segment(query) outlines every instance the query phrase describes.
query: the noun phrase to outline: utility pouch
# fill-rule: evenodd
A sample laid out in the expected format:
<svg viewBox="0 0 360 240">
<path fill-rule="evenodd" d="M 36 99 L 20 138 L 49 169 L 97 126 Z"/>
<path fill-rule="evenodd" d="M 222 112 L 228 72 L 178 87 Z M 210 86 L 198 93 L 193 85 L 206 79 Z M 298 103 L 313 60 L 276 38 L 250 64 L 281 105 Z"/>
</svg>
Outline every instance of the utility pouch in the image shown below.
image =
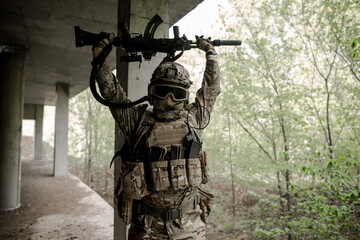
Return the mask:
<svg viewBox="0 0 360 240">
<path fill-rule="evenodd" d="M 123 193 L 115 198 L 117 207 L 118 215 L 123 221 L 126 225 L 130 224 L 132 219 L 132 215 L 133 199 L 125 198 L 124 197 Z"/>
<path fill-rule="evenodd" d="M 185 189 L 188 185 L 186 169 L 186 159 L 178 159 L 174 160 L 171 160 L 169 161 L 170 165 L 170 176 L 172 188 L 175 190 L 181 190 Z"/>
<path fill-rule="evenodd" d="M 151 171 L 153 183 L 153 189 L 156 191 L 162 191 L 168 189 L 170 186 L 169 174 L 168 169 L 168 162 L 166 161 L 160 161 L 158 162 L 150 162 Z"/>
<path fill-rule="evenodd" d="M 192 159 L 187 159 L 187 171 L 188 181 L 190 186 L 199 186 L 202 181 L 202 174 L 201 163 L 199 158 L 190 158 Z"/>
<path fill-rule="evenodd" d="M 201 169 L 202 179 L 201 183 L 204 184 L 206 184 L 209 180 L 208 166 L 207 161 L 207 153 L 205 151 L 201 151 L 200 154 Z"/>
<path fill-rule="evenodd" d="M 131 199 L 135 199 L 139 200 L 143 197 L 149 194 L 146 184 L 144 166 L 142 162 L 127 162 L 123 164 L 122 163 L 122 168 L 121 175 L 123 186 L 123 193 L 125 198 Z"/>
</svg>

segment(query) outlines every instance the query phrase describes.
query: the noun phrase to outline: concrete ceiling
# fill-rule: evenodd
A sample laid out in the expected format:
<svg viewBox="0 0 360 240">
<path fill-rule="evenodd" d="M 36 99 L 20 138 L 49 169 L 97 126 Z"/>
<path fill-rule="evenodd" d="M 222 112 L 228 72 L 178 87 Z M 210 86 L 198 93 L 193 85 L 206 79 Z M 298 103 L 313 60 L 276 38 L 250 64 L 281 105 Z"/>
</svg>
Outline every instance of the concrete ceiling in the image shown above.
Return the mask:
<svg viewBox="0 0 360 240">
<path fill-rule="evenodd" d="M 56 83 L 68 83 L 70 87 L 70 98 L 88 87 L 88 80 L 91 68 L 90 64 L 92 55 L 90 47 L 75 48 L 74 26 L 78 25 L 84 29 L 96 33 L 100 31 L 112 32 L 116 29 L 117 15 L 117 0 L 80 0 L 76 1 L 68 0 L 0 0 L 0 45 L 15 44 L 24 46 L 27 50 L 25 69 L 25 75 L 24 104 L 36 104 L 55 105 L 55 97 Z M 170 0 L 170 26 L 172 25 L 202 2 L 204 0 Z M 115 61 L 113 53 L 108 61 Z"/>
</svg>

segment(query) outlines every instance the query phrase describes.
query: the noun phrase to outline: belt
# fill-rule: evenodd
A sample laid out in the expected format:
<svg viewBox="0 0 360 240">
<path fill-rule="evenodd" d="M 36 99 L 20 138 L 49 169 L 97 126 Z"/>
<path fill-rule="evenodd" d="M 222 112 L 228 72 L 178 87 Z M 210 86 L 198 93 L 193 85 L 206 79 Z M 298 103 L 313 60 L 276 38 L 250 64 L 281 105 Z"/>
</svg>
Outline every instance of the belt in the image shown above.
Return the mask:
<svg viewBox="0 0 360 240">
<path fill-rule="evenodd" d="M 196 207 L 200 202 L 200 197 L 197 193 L 194 197 L 193 201 L 191 201 L 183 206 L 182 206 L 178 208 L 160 208 L 148 206 L 148 205 L 142 202 L 139 203 L 137 207 L 137 213 L 140 215 L 144 215 L 144 214 L 153 216 L 154 217 L 159 217 L 163 219 L 164 221 L 168 221 L 183 217 L 185 214 L 191 210 L 194 210 Z"/>
</svg>

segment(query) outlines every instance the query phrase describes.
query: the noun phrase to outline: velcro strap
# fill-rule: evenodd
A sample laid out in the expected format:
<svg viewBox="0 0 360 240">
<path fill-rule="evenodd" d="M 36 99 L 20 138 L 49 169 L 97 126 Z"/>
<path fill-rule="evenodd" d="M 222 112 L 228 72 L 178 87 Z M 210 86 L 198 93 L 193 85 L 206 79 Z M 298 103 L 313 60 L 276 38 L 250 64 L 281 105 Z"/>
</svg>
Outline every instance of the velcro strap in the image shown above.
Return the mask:
<svg viewBox="0 0 360 240">
<path fill-rule="evenodd" d="M 200 202 L 200 198 L 199 194 L 194 195 L 194 200 L 188 203 L 181 207 L 177 208 L 168 209 L 151 207 L 142 202 L 138 205 L 138 214 L 140 215 L 147 214 L 145 215 L 150 215 L 154 217 L 159 217 L 166 221 L 174 220 L 174 219 L 183 217 L 185 214 L 191 210 L 194 210 L 196 207 Z"/>
</svg>

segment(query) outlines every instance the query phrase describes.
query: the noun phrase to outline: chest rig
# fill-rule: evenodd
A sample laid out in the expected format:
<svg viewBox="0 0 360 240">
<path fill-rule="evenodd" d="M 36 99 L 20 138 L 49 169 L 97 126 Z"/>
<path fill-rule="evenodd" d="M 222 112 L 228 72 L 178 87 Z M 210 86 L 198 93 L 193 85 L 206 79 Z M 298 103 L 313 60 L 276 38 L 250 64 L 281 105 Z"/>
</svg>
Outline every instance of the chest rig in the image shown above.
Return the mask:
<svg viewBox="0 0 360 240">
<path fill-rule="evenodd" d="M 202 180 L 202 176 L 200 155 L 201 145 L 199 141 L 199 137 L 193 130 L 187 114 L 183 113 L 179 119 L 167 122 L 163 122 L 152 119 L 148 116 L 143 122 L 151 124 L 150 132 L 147 136 L 146 144 L 149 150 L 148 166 L 146 177 L 149 184 L 149 188 L 153 191 L 182 190 L 188 187 L 201 185 Z"/>
</svg>

